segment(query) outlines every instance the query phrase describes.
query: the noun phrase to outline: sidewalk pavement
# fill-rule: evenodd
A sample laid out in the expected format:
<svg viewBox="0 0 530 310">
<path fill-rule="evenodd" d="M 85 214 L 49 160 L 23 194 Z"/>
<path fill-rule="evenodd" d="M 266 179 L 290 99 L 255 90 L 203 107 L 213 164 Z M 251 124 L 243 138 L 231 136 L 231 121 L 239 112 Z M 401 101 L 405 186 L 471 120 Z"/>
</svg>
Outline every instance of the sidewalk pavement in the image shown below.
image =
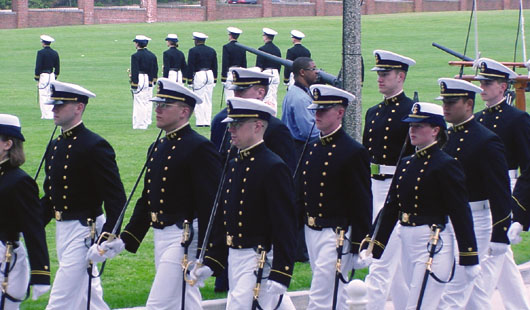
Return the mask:
<svg viewBox="0 0 530 310">
<path fill-rule="evenodd" d="M 294 292 L 288 292 L 292 300 L 295 305 L 296 309 L 300 310 L 304 310 L 306 308 L 308 300 L 308 291 L 298 291 Z M 217 299 L 215 300 L 211 300 L 203 301 L 203 310 L 225 310 L 226 299 Z M 523 277 L 524 282 L 525 282 L 528 295 L 526 295 L 530 297 L 530 262 L 524 263 L 526 264 L 519 265 L 519 269 Z M 492 309 L 499 310 L 503 310 L 505 309 L 502 302 L 500 294 L 496 290 L 492 298 Z M 391 301 L 387 301 L 386 305 L 384 310 L 394 310 L 393 306 Z M 121 310 L 145 310 L 145 307 L 135 307 L 137 308 L 118 309 Z"/>
</svg>

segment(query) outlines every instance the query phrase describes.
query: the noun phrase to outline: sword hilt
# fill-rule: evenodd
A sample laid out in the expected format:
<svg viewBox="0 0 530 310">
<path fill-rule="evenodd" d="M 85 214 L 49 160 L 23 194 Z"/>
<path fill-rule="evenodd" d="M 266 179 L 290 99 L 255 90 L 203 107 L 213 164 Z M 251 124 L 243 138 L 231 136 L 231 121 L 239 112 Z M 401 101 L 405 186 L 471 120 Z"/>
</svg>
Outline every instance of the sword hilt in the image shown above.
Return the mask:
<svg viewBox="0 0 530 310">
<path fill-rule="evenodd" d="M 7 290 L 8 282 L 8 277 L 10 265 L 12 259 L 13 243 L 10 241 L 6 241 L 5 244 L 5 249 L 6 247 L 5 253 L 4 262 L 6 265 L 6 269 L 4 273 L 4 278 L 1 285 L 1 289 L 3 294 L 6 294 Z"/>
<path fill-rule="evenodd" d="M 359 247 L 358 254 L 360 254 L 366 242 L 368 245 L 366 251 L 367 256 L 373 252 L 374 244 L 375 244 L 374 240 L 369 236 L 371 235 L 366 235 L 366 237 L 362 240 L 360 245 Z"/>
<path fill-rule="evenodd" d="M 114 234 L 107 232 L 102 232 L 99 237 L 96 243 L 98 246 L 101 245 L 104 241 L 108 241 L 109 242 L 117 238 L 118 237 Z M 98 247 L 98 251 L 101 256 L 107 252 L 99 247 Z"/>
</svg>

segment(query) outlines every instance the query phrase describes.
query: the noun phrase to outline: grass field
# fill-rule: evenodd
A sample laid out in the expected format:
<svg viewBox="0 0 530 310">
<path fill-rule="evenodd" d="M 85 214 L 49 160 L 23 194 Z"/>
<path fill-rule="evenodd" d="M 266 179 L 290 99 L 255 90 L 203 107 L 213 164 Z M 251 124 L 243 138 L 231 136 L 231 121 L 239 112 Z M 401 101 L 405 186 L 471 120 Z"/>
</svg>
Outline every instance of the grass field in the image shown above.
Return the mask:
<svg viewBox="0 0 530 310">
<path fill-rule="evenodd" d="M 148 47 L 159 57 L 160 66 L 162 53 L 166 48 L 164 39 L 167 33 L 177 33 L 180 38 L 180 48 L 186 53 L 192 47 L 191 32 L 200 31 L 210 35 L 206 43 L 218 51 L 221 61 L 221 46 L 227 42 L 226 26 L 235 26 L 244 30 L 239 42 L 254 47 L 262 46 L 261 27 L 270 27 L 280 32 L 275 41 L 284 54 L 291 45 L 288 32 L 295 27 L 307 35 L 303 42 L 311 51 L 317 66 L 332 74 L 337 74 L 341 65 L 342 19 L 338 17 L 300 17 L 206 22 L 102 25 L 0 30 L 0 48 L 4 54 L 1 61 L 0 98 L 0 113 L 16 114 L 20 117 L 26 139 L 27 162 L 23 167 L 30 175 L 34 175 L 53 128 L 51 120 L 40 120 L 40 113 L 36 99 L 37 90 L 33 75 L 36 51 L 40 49 L 39 34 L 47 33 L 56 39 L 53 48 L 59 51 L 61 58 L 61 71 L 60 80 L 79 84 L 98 94 L 89 104 L 84 119 L 86 125 L 107 139 L 115 148 L 122 179 L 127 193 L 129 193 L 144 161 L 147 146 L 155 139 L 158 131 L 154 126 L 145 131 L 131 130 L 132 102 L 126 73 L 134 46 L 131 41 L 137 33 L 153 38 Z M 368 70 L 374 65 L 373 49 L 386 49 L 411 57 L 418 63 L 410 69 L 404 90 L 410 95 L 417 90 L 421 101 L 432 101 L 439 91 L 436 80 L 440 77 L 451 77 L 458 73 L 458 68 L 447 66 L 447 61 L 456 59 L 432 47 L 433 41 L 462 52 L 464 48 L 469 12 L 446 12 L 414 14 L 374 15 L 362 16 L 362 52 L 367 70 L 362 96 L 363 111 L 381 100 L 376 83 L 376 74 Z M 109 262 L 102 280 L 105 291 L 105 299 L 112 308 L 144 305 L 154 274 L 152 234 L 150 232 L 136 255 L 124 253 Z M 489 11 L 478 13 L 481 56 L 512 62 L 518 15 L 518 11 Z M 311 273 L 308 264 L 296 264 L 291 290 L 299 290 L 309 287 Z M 513 247 L 518 263 L 530 260 L 530 238 L 526 237 L 522 244 Z M 53 221 L 47 228 L 53 273 L 58 268 L 55 257 L 54 226 Z M 48 295 L 36 302 L 26 301 L 21 309 L 44 309 Z M 214 113 L 220 110 L 221 88 L 219 83 L 214 92 Z M 204 298 L 220 297 L 214 293 L 211 279 L 203 290 Z M 285 88 L 279 87 L 279 103 L 285 94 Z M 200 133 L 209 137 L 208 128 L 197 128 Z M 248 55 L 249 64 L 255 63 L 255 55 Z M 361 269 L 356 276 L 363 278 L 367 271 Z M 127 213 L 127 218 L 131 214 L 137 195 Z M 471 39 L 468 51 L 475 50 Z M 464 72 L 471 75 L 471 68 Z"/>
</svg>

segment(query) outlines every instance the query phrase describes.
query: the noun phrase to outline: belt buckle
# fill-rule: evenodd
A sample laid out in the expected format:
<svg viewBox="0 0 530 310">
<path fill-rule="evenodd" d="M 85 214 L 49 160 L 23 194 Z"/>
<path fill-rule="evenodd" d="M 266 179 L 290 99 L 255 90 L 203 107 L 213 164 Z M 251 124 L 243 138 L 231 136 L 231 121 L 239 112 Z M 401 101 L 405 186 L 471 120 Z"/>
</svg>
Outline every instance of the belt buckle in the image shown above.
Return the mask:
<svg viewBox="0 0 530 310">
<path fill-rule="evenodd" d="M 61 211 L 57 211 L 56 209 L 55 214 L 55 219 L 58 221 L 62 221 L 62 213 Z"/>
<path fill-rule="evenodd" d="M 401 221 L 405 223 L 409 223 L 409 214 L 407 213 L 402 213 L 401 217 Z"/>
<path fill-rule="evenodd" d="M 308 216 L 308 224 L 310 227 L 314 227 L 316 226 L 315 223 L 316 218 L 314 217 Z"/>
<path fill-rule="evenodd" d="M 157 213 L 155 212 L 151 212 L 151 221 L 154 222 L 158 222 L 158 220 Z"/>
<path fill-rule="evenodd" d="M 233 244 L 233 236 L 229 235 L 227 235 L 226 238 L 226 242 L 227 246 L 232 246 Z"/>
<path fill-rule="evenodd" d="M 370 164 L 371 174 L 374 175 L 378 175 L 382 174 L 380 172 L 380 166 L 381 165 L 372 163 Z"/>
</svg>

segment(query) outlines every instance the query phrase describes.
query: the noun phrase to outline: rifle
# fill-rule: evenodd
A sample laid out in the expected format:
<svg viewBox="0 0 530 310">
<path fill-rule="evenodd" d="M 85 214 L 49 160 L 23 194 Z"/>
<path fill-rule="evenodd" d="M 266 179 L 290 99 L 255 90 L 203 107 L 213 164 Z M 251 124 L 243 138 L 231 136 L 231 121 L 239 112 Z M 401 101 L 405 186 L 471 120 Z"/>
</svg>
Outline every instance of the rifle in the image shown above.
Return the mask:
<svg viewBox="0 0 530 310">
<path fill-rule="evenodd" d="M 434 42 L 431 45 L 443 51 L 460 59 L 464 61 L 474 61 L 474 59 L 464 55 L 449 48 L 443 46 Z"/>
<path fill-rule="evenodd" d="M 190 222 L 188 220 L 184 220 L 183 227 L 183 233 L 182 238 L 181 245 L 184 249 L 184 253 L 181 266 L 182 266 L 183 272 L 182 288 L 181 309 L 185 310 L 185 305 L 186 287 L 187 283 L 185 278 L 189 263 L 188 258 L 188 254 L 189 246 L 192 240 L 193 229 Z"/>
<path fill-rule="evenodd" d="M 1 290 L 2 294 L 0 302 L 0 310 L 4 310 L 5 306 L 6 299 L 8 294 L 7 291 L 9 276 L 10 269 L 12 256 L 13 247 L 13 243 L 11 241 L 7 241 L 6 240 L 5 245 L 6 248 L 4 261 L 5 265 L 4 273 L 4 277 L 3 281 L 1 285 Z"/>
</svg>

